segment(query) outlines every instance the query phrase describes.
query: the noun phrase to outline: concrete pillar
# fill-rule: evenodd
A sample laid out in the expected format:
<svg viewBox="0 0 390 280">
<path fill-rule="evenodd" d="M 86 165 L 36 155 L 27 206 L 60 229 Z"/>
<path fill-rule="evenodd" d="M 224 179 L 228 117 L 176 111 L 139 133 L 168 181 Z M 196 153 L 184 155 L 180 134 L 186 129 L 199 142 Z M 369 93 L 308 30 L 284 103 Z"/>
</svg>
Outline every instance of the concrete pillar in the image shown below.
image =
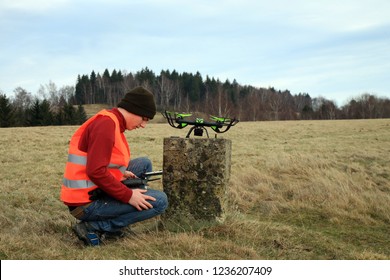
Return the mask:
<svg viewBox="0 0 390 280">
<path fill-rule="evenodd" d="M 169 207 L 162 216 L 162 222 L 165 228 L 175 231 L 179 230 L 194 230 L 217 222 L 223 220 L 226 204 L 226 197 L 229 182 L 231 165 L 231 141 L 226 139 L 198 138 L 172 138 L 164 138 L 163 165 L 163 188 L 168 197 L 169 203 Z"/>
</svg>

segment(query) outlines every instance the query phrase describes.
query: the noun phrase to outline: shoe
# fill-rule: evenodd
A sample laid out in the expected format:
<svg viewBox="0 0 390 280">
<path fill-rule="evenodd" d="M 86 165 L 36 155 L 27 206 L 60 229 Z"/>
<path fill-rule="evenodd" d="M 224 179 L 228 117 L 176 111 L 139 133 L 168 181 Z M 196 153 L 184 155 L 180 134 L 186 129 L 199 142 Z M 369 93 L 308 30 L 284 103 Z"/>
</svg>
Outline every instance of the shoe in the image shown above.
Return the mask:
<svg viewBox="0 0 390 280">
<path fill-rule="evenodd" d="M 126 237 L 133 236 L 137 236 L 137 234 L 128 227 L 124 230 L 120 230 L 113 232 L 99 232 L 99 234 L 101 242 L 103 242 L 106 240 L 115 240 L 115 241 Z"/>
<path fill-rule="evenodd" d="M 88 230 L 85 224 L 86 223 L 81 222 L 79 223 L 78 223 L 73 226 L 73 230 L 80 240 L 84 242 L 85 245 L 90 246 L 96 246 L 100 245 L 101 242 L 99 237 L 98 234 L 91 230 Z"/>
<path fill-rule="evenodd" d="M 102 241 L 105 240 L 118 240 L 127 236 L 127 233 L 124 232 L 120 230 L 119 231 L 111 232 L 103 232 L 100 234 L 100 238 Z"/>
</svg>

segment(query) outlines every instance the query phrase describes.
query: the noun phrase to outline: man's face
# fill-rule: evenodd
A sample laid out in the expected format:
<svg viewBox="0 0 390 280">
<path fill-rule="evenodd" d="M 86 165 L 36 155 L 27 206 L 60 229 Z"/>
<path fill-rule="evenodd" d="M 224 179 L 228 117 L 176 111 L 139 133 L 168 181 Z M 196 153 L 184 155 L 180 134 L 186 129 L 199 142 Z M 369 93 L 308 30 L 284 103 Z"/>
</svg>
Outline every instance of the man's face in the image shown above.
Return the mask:
<svg viewBox="0 0 390 280">
<path fill-rule="evenodd" d="M 126 117 L 125 115 L 126 124 L 126 128 L 127 130 L 131 130 L 141 128 L 145 128 L 149 120 L 148 118 L 129 113 Z"/>
</svg>

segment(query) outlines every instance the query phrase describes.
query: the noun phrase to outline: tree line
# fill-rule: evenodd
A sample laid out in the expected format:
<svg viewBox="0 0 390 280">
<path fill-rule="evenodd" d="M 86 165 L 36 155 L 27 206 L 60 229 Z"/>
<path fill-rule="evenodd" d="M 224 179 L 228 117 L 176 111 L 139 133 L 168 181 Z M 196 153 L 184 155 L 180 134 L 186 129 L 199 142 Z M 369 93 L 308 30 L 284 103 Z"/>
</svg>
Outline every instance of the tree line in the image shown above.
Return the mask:
<svg viewBox="0 0 390 280">
<path fill-rule="evenodd" d="M 179 112 L 200 112 L 225 117 L 235 117 L 243 121 L 276 120 L 327 119 L 390 118 L 390 99 L 377 97 L 373 94 L 365 93 L 351 100 L 348 104 L 338 107 L 335 102 L 322 97 L 312 99 L 308 93 L 291 94 L 289 90 L 277 90 L 273 87 L 265 88 L 259 88 L 248 85 L 240 85 L 235 79 L 231 82 L 227 80 L 223 82 L 218 79 L 207 77 L 203 78 L 199 72 L 192 73 L 162 70 L 158 75 L 147 67 L 135 73 L 125 73 L 115 70 L 110 73 L 107 68 L 102 74 L 92 71 L 90 75 L 78 75 L 73 103 L 78 104 L 85 104 L 104 103 L 114 107 L 127 91 L 139 85 L 146 87 L 154 93 L 159 111 L 172 110 Z"/>
<path fill-rule="evenodd" d="M 154 93 L 157 105 L 159 111 L 172 110 L 179 112 L 195 112 L 214 115 L 222 117 L 235 117 L 243 121 L 278 120 L 341 119 L 384 118 L 390 118 L 390 99 L 378 97 L 374 94 L 364 93 L 352 99 L 345 105 L 338 107 L 334 101 L 321 97 L 313 98 L 307 93 L 292 94 L 289 90 L 277 90 L 272 87 L 265 88 L 239 84 L 236 80 L 223 82 L 212 77 L 203 78 L 200 73 L 179 73 L 175 70 L 162 70 L 158 75 L 146 67 L 134 73 L 130 73 L 114 70 L 110 73 L 107 68 L 102 74 L 93 71 L 89 74 L 78 75 L 75 86 L 65 86 L 58 89 L 54 83 L 50 82 L 46 85 L 41 85 L 35 97 L 25 89 L 19 87 L 14 90 L 14 97 L 10 99 L 0 92 L 0 114 L 1 126 L 66 125 L 79 124 L 86 120 L 83 104 L 105 104 L 109 107 L 115 107 L 127 92 L 137 86 L 143 86 Z"/>
<path fill-rule="evenodd" d="M 34 126 L 67 125 L 76 125 L 81 124 L 87 120 L 87 116 L 83 106 L 82 105 L 74 106 L 71 102 L 66 101 L 64 97 L 59 98 L 54 94 L 50 100 L 46 98 L 41 99 L 22 88 L 19 87 L 14 90 L 15 96 L 11 99 L 4 94 L 0 92 L 0 127 L 11 127 Z M 55 84 L 51 83 L 52 87 Z"/>
</svg>

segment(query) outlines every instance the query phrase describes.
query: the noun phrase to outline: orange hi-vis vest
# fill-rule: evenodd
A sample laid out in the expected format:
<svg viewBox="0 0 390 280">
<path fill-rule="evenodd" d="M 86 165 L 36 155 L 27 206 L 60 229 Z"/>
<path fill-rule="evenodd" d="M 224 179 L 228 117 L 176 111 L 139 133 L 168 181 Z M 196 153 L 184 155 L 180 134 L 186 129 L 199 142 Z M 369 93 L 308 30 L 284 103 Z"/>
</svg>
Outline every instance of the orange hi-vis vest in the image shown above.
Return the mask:
<svg viewBox="0 0 390 280">
<path fill-rule="evenodd" d="M 75 133 L 72 137 L 70 142 L 68 156 L 68 160 L 65 167 L 65 171 L 61 189 L 60 200 L 68 204 L 85 204 L 91 202 L 88 192 L 98 188 L 89 178 L 86 173 L 87 153 L 81 151 L 78 147 L 80 139 L 88 125 L 95 120 L 97 116 L 101 115 L 110 117 L 115 123 L 115 141 L 109 165 L 107 167 L 109 171 L 117 180 L 121 180 L 130 160 L 130 149 L 123 133 L 120 132 L 120 126 L 117 117 L 112 113 L 106 110 L 102 110 L 85 122 Z"/>
</svg>

